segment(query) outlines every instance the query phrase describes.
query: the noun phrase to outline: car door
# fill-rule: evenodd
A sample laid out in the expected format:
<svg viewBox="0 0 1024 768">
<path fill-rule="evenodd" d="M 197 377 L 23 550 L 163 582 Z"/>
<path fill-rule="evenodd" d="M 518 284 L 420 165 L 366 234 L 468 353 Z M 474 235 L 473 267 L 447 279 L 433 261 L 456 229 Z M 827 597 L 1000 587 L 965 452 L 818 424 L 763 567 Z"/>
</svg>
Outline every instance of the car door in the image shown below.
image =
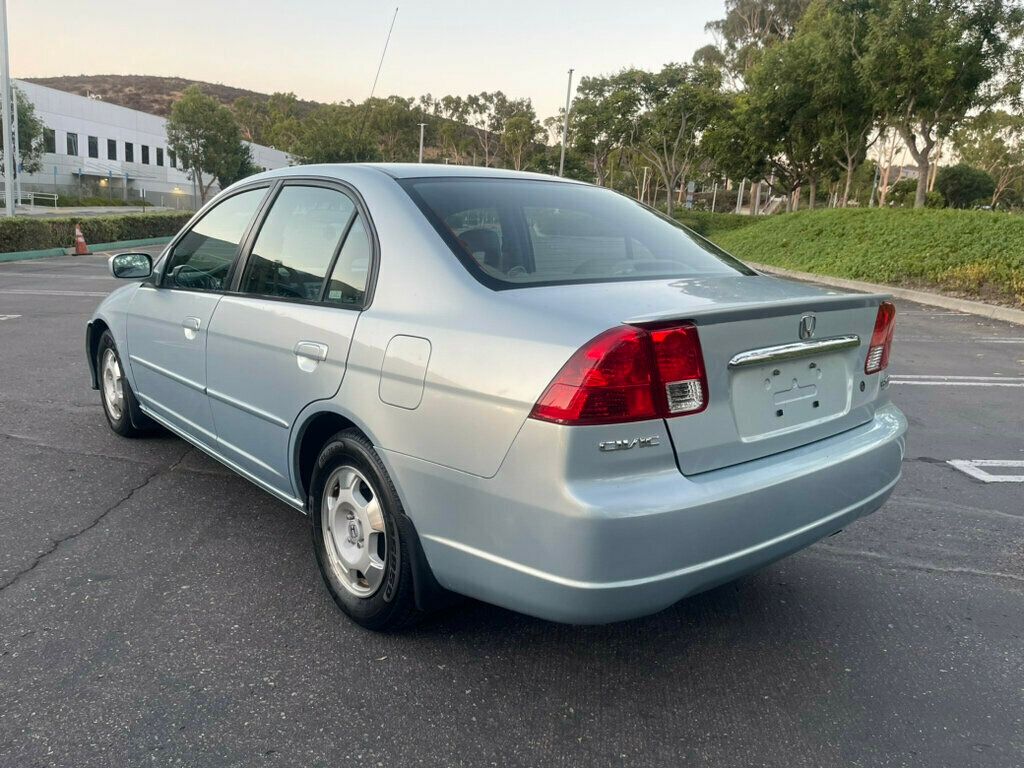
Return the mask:
<svg viewBox="0 0 1024 768">
<path fill-rule="evenodd" d="M 127 312 L 127 344 L 136 393 L 144 410 L 185 435 L 211 448 L 215 445 L 215 430 L 206 392 L 206 347 L 209 324 L 222 297 L 246 234 L 268 192 L 268 185 L 240 191 L 217 203 L 174 242 L 158 275 L 136 291 Z"/>
<path fill-rule="evenodd" d="M 207 333 L 207 386 L 220 453 L 245 470 L 254 480 L 294 502 L 288 450 L 290 432 L 300 411 L 313 401 L 331 398 L 338 392 L 344 374 L 351 340 L 364 299 L 371 262 L 371 237 L 366 218 L 351 195 L 332 184 L 290 180 L 281 187 L 259 227 L 234 289 L 222 299 Z"/>
</svg>

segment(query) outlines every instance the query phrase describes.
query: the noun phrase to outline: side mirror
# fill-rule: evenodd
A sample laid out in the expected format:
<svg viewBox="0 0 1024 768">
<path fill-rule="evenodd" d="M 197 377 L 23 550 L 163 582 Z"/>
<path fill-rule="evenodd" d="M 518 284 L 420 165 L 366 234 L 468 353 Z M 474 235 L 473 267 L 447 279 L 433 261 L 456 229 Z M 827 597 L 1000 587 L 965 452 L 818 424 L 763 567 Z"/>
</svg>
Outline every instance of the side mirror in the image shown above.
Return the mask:
<svg viewBox="0 0 1024 768">
<path fill-rule="evenodd" d="M 121 279 L 142 279 L 148 277 L 152 271 L 152 258 L 146 253 L 130 252 L 115 254 L 109 260 L 109 268 L 113 277 Z"/>
</svg>

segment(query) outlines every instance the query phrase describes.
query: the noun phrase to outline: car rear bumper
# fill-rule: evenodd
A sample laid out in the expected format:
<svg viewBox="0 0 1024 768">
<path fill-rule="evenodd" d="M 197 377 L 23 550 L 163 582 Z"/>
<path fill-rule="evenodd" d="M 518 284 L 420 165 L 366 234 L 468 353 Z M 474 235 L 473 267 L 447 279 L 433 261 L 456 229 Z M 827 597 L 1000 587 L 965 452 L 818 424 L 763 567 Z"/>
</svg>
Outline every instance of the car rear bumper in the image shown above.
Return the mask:
<svg viewBox="0 0 1024 768">
<path fill-rule="evenodd" d="M 529 421 L 494 479 L 477 478 L 395 454 L 385 454 L 421 537 L 424 552 L 439 583 L 451 590 L 534 616 L 568 623 L 603 623 L 655 613 L 685 597 L 743 575 L 805 547 L 881 507 L 899 479 L 907 420 L 895 406 L 885 405 L 868 424 L 814 443 L 758 460 L 693 476 L 682 476 L 674 465 L 659 472 L 611 479 L 597 475 L 566 482 L 565 467 L 553 466 L 558 449 L 554 426 Z"/>
</svg>

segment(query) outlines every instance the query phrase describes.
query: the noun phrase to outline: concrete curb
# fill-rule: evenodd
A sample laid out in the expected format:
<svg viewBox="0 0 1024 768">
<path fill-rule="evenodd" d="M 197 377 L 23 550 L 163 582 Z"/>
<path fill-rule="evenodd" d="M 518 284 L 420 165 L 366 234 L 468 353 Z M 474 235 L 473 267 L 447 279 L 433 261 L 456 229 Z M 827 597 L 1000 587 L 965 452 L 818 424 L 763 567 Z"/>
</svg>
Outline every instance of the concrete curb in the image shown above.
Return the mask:
<svg viewBox="0 0 1024 768">
<path fill-rule="evenodd" d="M 888 293 L 894 297 L 922 304 L 976 315 L 1015 324 L 1024 325 L 1024 311 L 1002 306 L 952 297 L 924 291 L 908 289 L 792 270 L 751 262 L 746 262 L 749 266 L 768 274 L 835 287 L 872 293 Z"/>
</svg>

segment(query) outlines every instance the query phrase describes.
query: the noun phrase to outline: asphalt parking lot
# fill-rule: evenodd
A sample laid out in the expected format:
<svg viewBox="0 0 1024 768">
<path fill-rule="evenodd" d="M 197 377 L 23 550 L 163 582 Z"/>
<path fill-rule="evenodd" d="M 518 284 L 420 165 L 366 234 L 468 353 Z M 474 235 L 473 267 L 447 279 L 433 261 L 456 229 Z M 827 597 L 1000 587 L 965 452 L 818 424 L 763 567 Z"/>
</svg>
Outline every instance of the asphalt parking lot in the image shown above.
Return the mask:
<svg viewBox="0 0 1024 768">
<path fill-rule="evenodd" d="M 319 581 L 306 519 L 172 436 L 129 442 L 110 433 L 89 382 L 83 350 L 84 321 L 115 282 L 106 276 L 103 255 L 0 264 L 0 766 L 188 765 L 555 766 L 1019 766 L 1024 763 L 1024 482 L 1006 481 L 1024 468 L 971 463 L 980 460 L 1024 462 L 1024 328 L 904 303 L 900 305 L 891 386 L 912 427 L 902 483 L 884 509 L 841 534 L 746 578 L 682 602 L 657 616 L 622 624 L 583 628 L 551 624 L 469 601 L 400 636 L 380 636 L 361 630 L 341 616 Z"/>
</svg>

